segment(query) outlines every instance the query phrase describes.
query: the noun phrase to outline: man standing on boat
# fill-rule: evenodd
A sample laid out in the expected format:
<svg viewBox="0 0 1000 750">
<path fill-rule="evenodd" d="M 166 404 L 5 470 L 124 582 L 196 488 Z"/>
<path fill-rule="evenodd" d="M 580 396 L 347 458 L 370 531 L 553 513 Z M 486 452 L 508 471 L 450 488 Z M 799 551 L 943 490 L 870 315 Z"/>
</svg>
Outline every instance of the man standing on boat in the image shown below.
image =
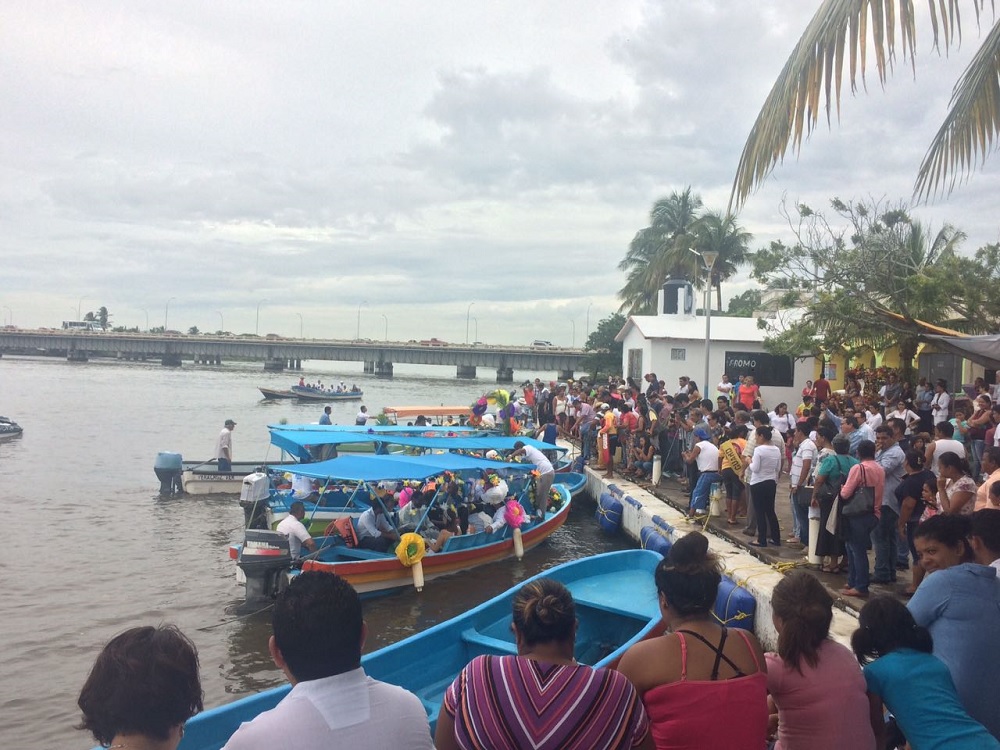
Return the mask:
<svg viewBox="0 0 1000 750">
<path fill-rule="evenodd" d="M 363 619 L 361 600 L 353 588 L 336 574 L 306 571 L 294 579 L 276 599 L 272 619 L 273 634 L 268 644 L 271 657 L 293 687 L 276 707 L 241 725 L 223 750 L 270 750 L 274 748 L 363 747 L 372 750 L 431 750 L 433 746 L 425 710 L 417 697 L 405 689 L 370 678 L 360 663 L 367 629 Z"/>
<path fill-rule="evenodd" d="M 532 446 L 525 445 L 521 440 L 514 443 L 514 450 L 510 457 L 524 455 L 530 463 L 534 464 L 539 473 L 536 483 L 535 501 L 537 506 L 535 510 L 538 517 L 543 518 L 548 504 L 549 492 L 553 484 L 555 471 L 553 465 L 543 452 Z"/>
<path fill-rule="evenodd" d="M 332 425 L 331 414 L 332 409 L 329 405 L 324 407 L 323 413 L 319 419 L 319 425 Z"/>
<path fill-rule="evenodd" d="M 365 426 L 367 423 L 369 415 L 366 406 L 362 405 L 356 417 L 355 422 L 356 426 Z"/>
<path fill-rule="evenodd" d="M 219 472 L 232 472 L 232 432 L 236 425 L 235 421 L 231 419 L 227 419 L 217 439 L 215 455 L 217 460 Z"/>
</svg>

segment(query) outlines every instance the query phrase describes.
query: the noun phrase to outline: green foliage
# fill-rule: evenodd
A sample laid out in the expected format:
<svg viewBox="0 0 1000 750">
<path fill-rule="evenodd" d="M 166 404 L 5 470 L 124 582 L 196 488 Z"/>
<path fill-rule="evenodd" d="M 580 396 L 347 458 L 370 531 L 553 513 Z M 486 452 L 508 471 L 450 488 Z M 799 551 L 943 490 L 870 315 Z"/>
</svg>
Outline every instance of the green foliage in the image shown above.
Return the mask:
<svg viewBox="0 0 1000 750">
<path fill-rule="evenodd" d="M 934 234 L 909 215 L 906 205 L 869 200 L 853 202 L 831 201 L 833 219 L 802 205 L 783 212 L 797 241 L 792 246 L 776 241 L 754 254 L 752 277 L 766 285 L 791 290 L 789 301 L 798 298 L 794 290 L 812 290 L 813 295 L 799 319 L 779 327 L 767 343 L 771 351 L 794 356 L 867 347 L 879 351 L 896 345 L 909 352 L 927 332 L 921 323 L 934 324 L 972 333 L 993 330 L 1000 324 L 1000 305 L 993 290 L 1000 279 L 1000 247 L 988 246 L 980 249 L 972 259 L 957 252 L 966 235 L 947 224 Z"/>
<path fill-rule="evenodd" d="M 727 314 L 732 317 L 752 317 L 753 313 L 761 308 L 762 292 L 758 289 L 750 289 L 729 300 Z"/>
<path fill-rule="evenodd" d="M 111 316 L 106 306 L 101 306 L 98 311 L 96 318 L 104 331 L 108 329 Z"/>
<path fill-rule="evenodd" d="M 591 332 L 584 346 L 584 351 L 588 352 L 588 356 L 584 360 L 584 366 L 596 377 L 602 374 L 619 374 L 622 368 L 623 344 L 615 341 L 615 337 L 625 324 L 627 318 L 621 313 L 616 312 L 598 322 L 595 330 Z"/>
<path fill-rule="evenodd" d="M 198 335 L 201 333 L 200 332 L 197 326 L 191 326 L 188 330 L 188 335 Z"/>
</svg>

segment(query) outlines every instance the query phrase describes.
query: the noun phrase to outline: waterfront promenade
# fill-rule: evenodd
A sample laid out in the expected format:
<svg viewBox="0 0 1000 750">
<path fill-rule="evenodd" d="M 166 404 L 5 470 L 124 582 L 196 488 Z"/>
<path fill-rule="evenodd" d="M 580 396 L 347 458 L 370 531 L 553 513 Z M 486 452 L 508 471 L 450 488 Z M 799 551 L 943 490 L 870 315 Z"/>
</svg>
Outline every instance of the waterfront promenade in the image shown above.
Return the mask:
<svg viewBox="0 0 1000 750">
<path fill-rule="evenodd" d="M 413 341 L 403 342 L 361 340 L 327 340 L 248 336 L 230 336 L 42 330 L 2 330 L 0 334 L 0 353 L 61 356 L 71 361 L 86 362 L 92 357 L 108 357 L 126 360 L 159 360 L 163 365 L 177 367 L 185 361 L 217 365 L 232 359 L 260 361 L 267 371 L 301 370 L 303 360 L 359 361 L 364 363 L 364 371 L 381 378 L 392 378 L 395 363 L 453 366 L 458 378 L 476 378 L 479 367 L 494 370 L 497 383 L 514 383 L 516 372 L 552 372 L 552 377 L 567 381 L 583 368 L 584 351 L 577 349 L 550 347 L 526 347 L 456 344 L 434 340 L 430 343 Z"/>
</svg>

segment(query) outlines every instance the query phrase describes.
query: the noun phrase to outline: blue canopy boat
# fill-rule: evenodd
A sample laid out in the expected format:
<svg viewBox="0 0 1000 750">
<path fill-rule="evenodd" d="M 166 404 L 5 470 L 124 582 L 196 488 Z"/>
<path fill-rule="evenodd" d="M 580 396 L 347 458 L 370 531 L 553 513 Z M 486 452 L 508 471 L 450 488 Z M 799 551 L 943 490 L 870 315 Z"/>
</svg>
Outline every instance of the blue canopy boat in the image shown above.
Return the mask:
<svg viewBox="0 0 1000 750">
<path fill-rule="evenodd" d="M 363 595 L 414 585 L 422 589 L 423 581 L 518 555 L 538 545 L 566 522 L 572 495 L 564 485 L 554 484 L 550 497 L 533 500 L 532 464 L 503 462 L 454 453 L 430 453 L 419 456 L 347 454 L 327 461 L 295 466 L 295 474 L 324 481 L 324 488 L 353 486 L 345 506 L 323 507 L 325 493 L 306 508 L 310 531 L 326 522 L 322 535 L 316 538 L 318 549 L 299 561 L 292 560 L 288 538 L 271 529 L 246 529 L 243 544 L 230 546 L 230 557 L 238 562 L 238 578 L 246 582 L 246 604 L 269 600 L 279 592 L 300 563 L 302 569 L 336 573 L 349 581 Z M 463 480 L 470 486 L 486 471 L 506 479 L 517 516 L 524 521 L 516 531 L 510 523 L 493 533 L 482 531 L 451 536 L 437 553 L 429 553 L 416 565 L 405 565 L 394 551 L 382 552 L 351 546 L 351 538 L 336 526 L 352 507 L 358 513 L 381 501 L 379 483 L 434 479 L 430 497 L 415 523 L 416 533 L 428 529 L 430 511 L 448 503 L 446 473 Z"/>
<path fill-rule="evenodd" d="M 661 556 L 649 550 L 627 550 L 588 557 L 556 566 L 528 580 L 544 577 L 561 581 L 573 594 L 578 620 L 575 657 L 579 663 L 599 667 L 614 666 L 626 649 L 635 643 L 663 631 L 653 575 Z M 479 655 L 516 655 L 516 648 L 511 630 L 513 596 L 527 581 L 455 618 L 362 657 L 362 664 L 368 676 L 403 687 L 416 694 L 424 705 L 433 733 L 444 692 L 468 661 Z M 178 750 L 219 750 L 241 724 L 274 707 L 291 690 L 288 684 L 201 713 L 188 721 Z"/>
</svg>

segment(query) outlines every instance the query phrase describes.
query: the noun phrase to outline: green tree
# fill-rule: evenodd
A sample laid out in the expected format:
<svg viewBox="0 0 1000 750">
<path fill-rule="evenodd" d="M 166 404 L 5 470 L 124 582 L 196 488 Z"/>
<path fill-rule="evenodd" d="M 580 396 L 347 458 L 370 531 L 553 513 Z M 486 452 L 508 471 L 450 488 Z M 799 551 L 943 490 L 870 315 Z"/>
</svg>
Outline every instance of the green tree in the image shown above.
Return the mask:
<svg viewBox="0 0 1000 750">
<path fill-rule="evenodd" d="M 98 311 L 96 317 L 102 328 L 105 332 L 109 327 L 109 322 L 111 317 L 106 306 L 101 306 Z"/>
<path fill-rule="evenodd" d="M 191 326 L 188 330 L 188 335 L 198 335 L 201 333 L 200 332 L 197 326 Z"/>
<path fill-rule="evenodd" d="M 849 203 L 833 200 L 834 220 L 801 205 L 791 212 L 783 208 L 797 241 L 791 246 L 776 241 L 755 253 L 753 277 L 765 285 L 791 290 L 785 303 L 798 302 L 801 289 L 812 289 L 812 297 L 799 318 L 780 327 L 766 342 L 772 351 L 797 356 L 870 347 L 877 352 L 898 345 L 905 375 L 919 343 L 928 333 L 926 324 L 941 325 L 962 331 L 975 332 L 994 329 L 1000 321 L 999 304 L 986 301 L 1000 278 L 1000 252 L 985 247 L 973 258 L 959 256 L 956 251 L 966 235 L 947 224 L 935 234 L 910 217 L 904 204 L 888 205 L 873 201 Z"/>
<path fill-rule="evenodd" d="M 96 314 L 92 311 L 89 311 L 83 315 L 83 321 L 88 322 L 96 322 L 97 320 Z"/>
<path fill-rule="evenodd" d="M 591 332 L 584 346 L 584 351 L 589 354 L 584 359 L 584 365 L 596 380 L 599 375 L 618 374 L 622 372 L 623 343 L 615 341 L 615 337 L 625 324 L 627 318 L 622 313 L 617 312 L 598 322 L 595 330 Z"/>
<path fill-rule="evenodd" d="M 748 263 L 749 247 L 752 237 L 736 220 L 734 216 L 715 211 L 711 211 L 698 218 L 692 229 L 694 237 L 693 249 L 702 253 L 712 251 L 719 254 L 712 268 L 711 286 L 716 290 L 716 310 L 722 312 L 721 283 L 733 277 L 741 267 Z"/>
<path fill-rule="evenodd" d="M 817 123 L 823 96 L 828 124 L 833 100 L 839 117 L 845 57 L 849 60 L 850 91 L 855 92 L 859 72 L 863 79 L 871 47 L 880 84 L 884 86 L 888 72 L 894 66 L 896 37 L 898 30 L 904 61 L 909 57 L 915 73 L 916 24 L 912 0 L 868 2 L 853 0 L 824 0 L 796 45 L 768 95 L 745 144 L 732 189 L 730 208 L 741 206 L 754 186 L 758 185 L 784 157 L 790 142 L 797 153 L 804 134 L 811 133 Z M 918 200 L 931 196 L 943 186 L 945 194 L 951 191 L 957 179 L 972 170 L 977 160 L 984 159 L 1000 135 L 1000 98 L 997 94 L 997 80 L 1000 75 L 1000 24 L 997 20 L 954 88 L 948 112 L 918 170 L 913 194 Z M 946 52 L 961 42 L 961 3 L 929 0 L 930 23 L 936 50 L 942 35 Z M 986 0 L 971 0 L 978 25 Z"/>
<path fill-rule="evenodd" d="M 659 292 L 665 280 L 671 276 L 697 278 L 698 258 L 688 251 L 694 244 L 693 229 L 703 202 L 690 186 L 681 192 L 674 191 L 670 196 L 656 201 L 650 214 L 650 225 L 640 230 L 633 239 L 625 256 L 617 267 L 626 274 L 626 283 L 617 293 L 622 302 L 619 311 L 631 314 L 649 314 L 655 312 Z"/>
<path fill-rule="evenodd" d="M 732 317 L 752 317 L 753 313 L 761 308 L 762 298 L 762 292 L 758 289 L 750 289 L 730 299 L 727 310 L 727 314 Z"/>
</svg>

